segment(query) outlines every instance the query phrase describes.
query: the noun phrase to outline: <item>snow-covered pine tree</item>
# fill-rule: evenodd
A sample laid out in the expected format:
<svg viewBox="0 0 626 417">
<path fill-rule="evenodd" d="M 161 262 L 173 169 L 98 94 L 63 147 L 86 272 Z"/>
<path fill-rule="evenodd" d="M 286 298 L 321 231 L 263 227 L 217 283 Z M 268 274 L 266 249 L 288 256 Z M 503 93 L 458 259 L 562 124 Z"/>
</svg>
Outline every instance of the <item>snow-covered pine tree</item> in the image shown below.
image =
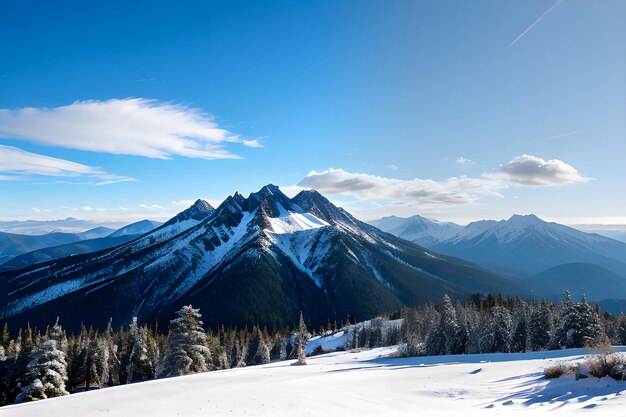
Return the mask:
<svg viewBox="0 0 626 417">
<path fill-rule="evenodd" d="M 0 371 L 0 375 L 2 375 L 3 383 L 3 389 L 0 395 L 0 406 L 14 402 L 15 398 L 19 393 L 18 381 L 20 375 L 17 373 L 18 369 L 16 365 L 18 361 L 20 353 L 20 343 L 19 338 L 10 341 L 5 352 L 6 358 Z"/>
<path fill-rule="evenodd" d="M 207 337 L 202 327 L 201 315 L 198 310 L 189 305 L 183 307 L 176 313 L 178 317 L 170 321 L 170 334 L 168 338 L 168 347 L 167 351 L 159 365 L 158 372 L 158 377 L 178 376 L 201 372 L 205 372 L 212 369 L 212 361 L 211 352 L 208 346 Z"/>
<path fill-rule="evenodd" d="M 510 352 L 511 348 L 512 321 L 509 310 L 502 306 L 497 305 L 488 311 L 483 317 L 479 347 L 481 353 L 487 353 Z"/>
<path fill-rule="evenodd" d="M 112 317 L 108 323 L 105 331 L 102 336 L 103 342 L 106 346 L 108 353 L 108 380 L 104 382 L 109 385 L 116 385 L 120 384 L 120 361 L 118 351 L 118 347 L 114 339 L 114 332 L 112 326 Z"/>
<path fill-rule="evenodd" d="M 250 346 L 250 352 L 254 351 L 253 355 L 250 362 L 253 365 L 266 364 L 270 362 L 270 351 L 265 339 L 261 331 L 257 326 L 256 331 L 253 335 L 252 340 Z"/>
<path fill-rule="evenodd" d="M 534 303 L 531 307 L 529 325 L 528 331 L 529 335 L 529 351 L 540 351 L 546 349 L 550 342 L 553 329 L 553 322 L 551 309 L 544 298 L 540 303 Z"/>
<path fill-rule="evenodd" d="M 66 391 L 65 382 L 67 377 L 65 353 L 59 349 L 65 336 L 57 320 L 56 323 L 50 330 L 40 343 L 33 348 L 23 381 L 20 394 L 16 398 L 16 402 L 24 402 L 60 396 L 70 394 Z"/>
<path fill-rule="evenodd" d="M 605 338 L 604 330 L 600 322 L 599 316 L 596 310 L 587 303 L 586 296 L 583 292 L 581 300 L 576 306 L 580 320 L 580 332 L 576 335 L 577 339 L 573 341 L 573 345 L 580 345 L 581 347 L 593 345 L 593 344 L 603 342 Z"/>
<path fill-rule="evenodd" d="M 528 341 L 529 337 L 528 332 L 528 316 L 526 303 L 520 303 L 513 311 L 512 317 L 513 319 L 513 332 L 511 340 L 511 352 L 526 352 L 528 345 Z"/>
<path fill-rule="evenodd" d="M 566 297 L 561 306 L 559 317 L 550 345 L 554 348 L 573 348 L 582 347 L 595 342 L 599 342 L 604 339 L 604 333 L 597 314 L 592 307 L 588 304 L 584 295 L 580 303 L 574 304 L 568 291 Z"/>
<path fill-rule="evenodd" d="M 88 370 L 90 374 L 89 379 L 90 383 L 96 384 L 100 389 L 109 381 L 110 363 L 110 353 L 109 346 L 104 338 L 100 336 L 96 333 L 94 340 L 90 343 L 88 351 L 90 366 Z"/>
<path fill-rule="evenodd" d="M 462 329 L 459 325 L 455 309 L 449 296 L 444 295 L 442 302 L 442 307 L 441 316 L 439 324 L 431 333 L 428 338 L 426 348 L 428 354 L 432 355 L 455 354 L 463 353 L 463 347 L 461 343 L 460 337 Z"/>
<path fill-rule="evenodd" d="M 297 334 L 297 356 L 298 364 L 302 365 L 306 365 L 306 356 L 305 349 L 307 344 L 310 337 L 310 333 L 308 332 L 306 324 L 304 320 L 302 312 L 301 312 L 300 316 L 298 329 Z"/>
<path fill-rule="evenodd" d="M 147 331 L 146 327 L 139 327 L 137 323 L 137 318 L 134 317 L 129 329 L 129 346 L 130 352 L 129 361 L 127 368 L 128 382 L 136 382 L 154 378 L 154 364 L 150 362 L 148 351 Z"/>
</svg>

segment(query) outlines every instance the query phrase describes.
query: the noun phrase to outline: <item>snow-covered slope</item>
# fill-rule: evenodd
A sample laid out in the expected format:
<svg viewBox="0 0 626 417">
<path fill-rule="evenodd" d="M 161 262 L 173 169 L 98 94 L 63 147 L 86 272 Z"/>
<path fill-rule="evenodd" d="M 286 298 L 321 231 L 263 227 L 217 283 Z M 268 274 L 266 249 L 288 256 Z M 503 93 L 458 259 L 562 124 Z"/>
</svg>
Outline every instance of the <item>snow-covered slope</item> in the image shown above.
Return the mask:
<svg viewBox="0 0 626 417">
<path fill-rule="evenodd" d="M 392 216 L 386 217 L 369 222 L 374 226 L 384 231 L 392 234 L 403 239 L 408 240 L 428 248 L 442 241 L 449 239 L 454 236 L 464 228 L 454 223 L 448 222 L 440 222 L 428 219 L 418 215 L 407 218 Z"/>
<path fill-rule="evenodd" d="M 221 325 L 265 324 L 269 327 L 293 325 L 301 310 L 316 325 L 351 315 L 360 318 L 439 298 L 445 293 L 466 295 L 477 292 L 500 291 L 506 293 L 515 292 L 515 287 L 508 281 L 465 262 L 431 253 L 418 246 L 390 235 L 359 221 L 315 191 L 303 191 L 291 200 L 275 186 L 269 184 L 247 198 L 236 192 L 215 209 L 200 200 L 191 207 L 156 229 L 126 244 L 94 254 L 61 259 L 18 272 L 7 273 L 0 280 L 0 317 L 21 324 L 25 322 L 47 324 L 59 316 L 66 326 L 75 327 L 84 322 L 103 327 L 111 315 L 116 322 L 128 322 L 135 315 L 142 321 L 167 320 L 181 305 L 191 303 L 202 310 L 206 318 L 205 323 L 214 327 Z"/>
<path fill-rule="evenodd" d="M 308 358 L 306 366 L 292 366 L 294 361 L 277 362 L 266 365 L 232 369 L 121 386 L 2 408 L 0 412 L 5 417 L 56 417 L 111 416 L 157 417 L 222 415 L 239 416 L 343 416 L 347 417 L 380 416 L 419 416 L 438 417 L 463 416 L 587 416 L 622 417 L 626 408 L 626 383 L 606 378 L 600 379 L 590 378 L 577 381 L 572 376 L 551 380 L 543 379 L 543 368 L 564 361 L 579 361 L 587 352 L 581 349 L 514 354 L 495 354 L 402 358 L 394 358 L 396 347 L 359 352 L 339 352 Z"/>
<path fill-rule="evenodd" d="M 130 224 L 119 229 L 114 231 L 107 236 L 110 237 L 116 237 L 132 235 L 136 236 L 141 235 L 147 233 L 160 226 L 162 223 L 149 220 L 146 219 Z"/>
</svg>

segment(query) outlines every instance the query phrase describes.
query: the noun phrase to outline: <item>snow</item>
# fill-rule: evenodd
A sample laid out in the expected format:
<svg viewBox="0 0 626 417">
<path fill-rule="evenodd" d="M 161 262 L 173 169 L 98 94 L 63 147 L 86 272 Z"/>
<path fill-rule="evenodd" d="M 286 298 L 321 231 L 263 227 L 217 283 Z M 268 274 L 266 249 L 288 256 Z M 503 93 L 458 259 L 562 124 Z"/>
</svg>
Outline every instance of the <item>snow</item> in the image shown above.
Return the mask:
<svg viewBox="0 0 626 417">
<path fill-rule="evenodd" d="M 280 214 L 277 218 L 269 217 L 268 219 L 271 225 L 273 233 L 280 234 L 292 233 L 298 231 L 309 230 L 319 228 L 325 226 L 329 226 L 327 222 L 318 218 L 312 214 L 304 212 L 300 213 L 296 212 L 288 211 L 279 203 L 276 204 Z"/>
<path fill-rule="evenodd" d="M 562 416 L 623 416 L 626 405 L 626 382 L 592 378 L 576 381 L 572 376 L 549 381 L 542 378 L 543 369 L 553 363 L 580 360 L 587 352 L 582 349 L 516 354 L 496 354 L 403 358 L 393 358 L 397 348 L 391 347 L 359 352 L 339 352 L 307 358 L 308 366 L 291 366 L 295 361 L 276 362 L 266 365 L 226 370 L 120 386 L 2 408 L 2 417 L 78 417 L 94 415 L 103 416 L 192 416 L 225 415 L 283 416 L 292 415 L 323 416 L 437 416 L 535 416 L 539 415 Z"/>
</svg>

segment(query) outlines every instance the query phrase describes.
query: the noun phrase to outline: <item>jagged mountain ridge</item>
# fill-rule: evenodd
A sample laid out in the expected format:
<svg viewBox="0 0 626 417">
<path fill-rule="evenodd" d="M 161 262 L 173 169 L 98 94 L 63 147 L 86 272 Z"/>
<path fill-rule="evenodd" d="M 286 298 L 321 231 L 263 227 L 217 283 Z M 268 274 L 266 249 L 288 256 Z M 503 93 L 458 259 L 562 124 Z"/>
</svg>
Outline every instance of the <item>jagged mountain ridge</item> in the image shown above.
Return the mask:
<svg viewBox="0 0 626 417">
<path fill-rule="evenodd" d="M 201 200 L 158 228 L 128 243 L 96 253 L 61 259 L 16 272 L 5 273 L 0 278 L 1 319 L 22 323 L 26 321 L 47 323 L 58 315 L 67 326 L 78 326 L 78 321 L 103 326 L 111 315 L 117 322 L 128 322 L 134 315 L 145 321 L 156 319 L 167 320 L 176 308 L 189 302 L 202 309 L 206 322 L 213 326 L 262 324 L 274 327 L 293 324 L 301 310 L 317 325 L 333 319 L 342 319 L 349 314 L 364 317 L 441 297 L 443 293 L 460 294 L 494 291 L 515 292 L 516 288 L 508 281 L 464 261 L 435 254 L 359 221 L 315 191 L 303 191 L 291 200 L 275 186 L 269 184 L 247 198 L 238 193 L 228 197 L 216 210 Z"/>
</svg>

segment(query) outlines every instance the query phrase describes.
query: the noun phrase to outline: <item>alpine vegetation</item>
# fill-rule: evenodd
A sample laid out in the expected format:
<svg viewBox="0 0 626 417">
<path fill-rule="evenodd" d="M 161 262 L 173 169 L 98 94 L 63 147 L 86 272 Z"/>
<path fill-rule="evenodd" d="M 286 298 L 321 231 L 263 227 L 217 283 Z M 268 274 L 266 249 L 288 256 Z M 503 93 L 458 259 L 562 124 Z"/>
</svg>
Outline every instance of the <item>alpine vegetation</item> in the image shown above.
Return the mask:
<svg viewBox="0 0 626 417">
<path fill-rule="evenodd" d="M 199 309 L 195 309 L 191 305 L 183 307 L 176 313 L 178 317 L 170 322 L 170 332 L 167 343 L 167 349 L 159 366 L 157 377 L 188 375 L 192 373 L 205 372 L 213 369 L 211 353 L 208 342 L 207 336 L 202 326 L 201 316 Z"/>
<path fill-rule="evenodd" d="M 317 331 L 309 332 L 304 313 L 300 314 L 293 331 L 286 327 L 269 331 L 265 327 L 205 329 L 200 311 L 190 305 L 179 308 L 166 333 L 157 325 L 140 324 L 136 317 L 127 326 L 115 331 L 110 320 L 103 332 L 82 326 L 80 333 L 67 336 L 58 321 L 43 333 L 30 327 L 18 330 L 14 339 L 5 323 L 0 347 L 0 399 L 2 405 L 54 397 L 76 392 L 166 377 L 179 376 L 216 370 L 267 364 L 271 361 L 292 360 L 292 364 L 307 365 L 307 357 L 336 350 L 364 350 L 386 346 L 396 346 L 400 356 L 411 356 L 525 352 L 568 348 L 601 347 L 610 344 L 626 345 L 626 315 L 613 316 L 589 305 L 583 295 L 581 302 L 574 302 L 568 292 L 562 303 L 550 304 L 544 300 L 528 302 L 519 298 L 506 298 L 498 295 L 474 296 L 464 301 L 444 295 L 439 305 L 428 303 L 358 323 L 351 318 L 340 324 L 328 322 Z M 617 363 L 610 370 L 613 376 L 622 372 Z M 546 374 L 570 373 L 567 369 L 555 369 Z"/>
<path fill-rule="evenodd" d="M 53 327 L 49 329 L 38 344 L 33 347 L 28 357 L 29 360 L 26 366 L 25 373 L 18 384 L 20 388 L 20 392 L 16 398 L 16 402 L 31 401 L 60 396 L 69 394 L 66 390 L 65 382 L 67 378 L 67 365 L 65 357 L 65 353 L 67 346 L 66 337 L 57 321 Z"/>
</svg>

